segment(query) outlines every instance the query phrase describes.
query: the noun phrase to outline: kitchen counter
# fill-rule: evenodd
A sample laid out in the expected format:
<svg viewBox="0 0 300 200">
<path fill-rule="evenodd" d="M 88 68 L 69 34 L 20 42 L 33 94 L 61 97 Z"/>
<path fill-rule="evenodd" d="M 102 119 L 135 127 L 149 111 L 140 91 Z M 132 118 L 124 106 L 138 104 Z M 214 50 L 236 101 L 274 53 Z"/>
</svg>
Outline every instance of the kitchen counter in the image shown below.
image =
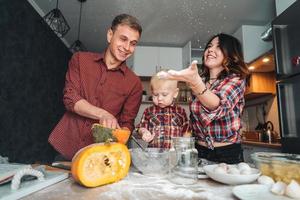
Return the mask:
<svg viewBox="0 0 300 200">
<path fill-rule="evenodd" d="M 242 143 L 243 144 L 257 146 L 271 148 L 277 149 L 281 149 L 281 144 L 279 143 L 268 143 L 255 141 L 243 140 Z"/>
<path fill-rule="evenodd" d="M 111 184 L 95 188 L 86 188 L 76 183 L 71 177 L 68 179 L 27 196 L 23 199 L 29 200 L 52 199 L 66 200 L 73 199 L 80 199 L 84 200 L 86 199 L 93 200 L 91 199 L 112 200 L 155 200 L 159 199 L 168 200 L 178 199 L 182 200 L 197 199 L 211 199 L 215 200 L 222 199 L 236 199 L 232 193 L 233 186 L 226 185 L 218 183 L 210 179 L 199 179 L 196 184 L 188 185 L 180 185 L 173 183 L 165 177 L 148 177 L 131 170 L 126 178 L 116 183 Z"/>
<path fill-rule="evenodd" d="M 243 140 L 242 142 L 242 146 L 244 158 L 244 161 L 249 163 L 253 163 L 254 161 L 251 156 L 253 154 L 256 152 L 271 152 L 275 153 L 277 152 L 281 152 L 281 144 L 277 143 L 268 143 L 255 141 Z"/>
</svg>

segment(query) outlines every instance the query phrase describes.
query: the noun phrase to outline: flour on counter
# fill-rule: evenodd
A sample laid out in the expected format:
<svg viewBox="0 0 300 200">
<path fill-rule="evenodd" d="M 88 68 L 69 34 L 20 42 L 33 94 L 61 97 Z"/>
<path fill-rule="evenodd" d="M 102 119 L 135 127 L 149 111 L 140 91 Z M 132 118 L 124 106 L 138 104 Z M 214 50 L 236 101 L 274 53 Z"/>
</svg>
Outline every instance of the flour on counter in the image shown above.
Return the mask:
<svg viewBox="0 0 300 200">
<path fill-rule="evenodd" d="M 191 185 L 178 185 L 173 183 L 166 179 L 159 177 L 149 177 L 142 175 L 138 173 L 130 173 L 127 177 L 119 182 L 109 185 L 106 191 L 101 193 L 98 197 L 99 199 L 112 200 L 155 200 L 160 199 L 169 200 L 196 200 L 200 199 L 207 200 L 213 199 L 214 200 L 222 200 L 227 198 L 218 196 L 219 191 L 212 190 L 212 188 L 205 187 L 198 183 Z"/>
</svg>

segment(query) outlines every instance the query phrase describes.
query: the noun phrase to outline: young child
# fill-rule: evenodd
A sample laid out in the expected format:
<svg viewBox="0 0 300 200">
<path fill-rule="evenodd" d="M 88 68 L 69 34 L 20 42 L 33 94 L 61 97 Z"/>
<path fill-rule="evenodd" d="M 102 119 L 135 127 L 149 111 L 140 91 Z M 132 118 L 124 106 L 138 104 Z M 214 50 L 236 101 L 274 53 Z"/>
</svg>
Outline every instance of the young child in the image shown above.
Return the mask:
<svg viewBox="0 0 300 200">
<path fill-rule="evenodd" d="M 177 137 L 186 135 L 189 127 L 189 122 L 185 110 L 181 107 L 175 104 L 174 99 L 177 97 L 179 90 L 177 86 L 177 81 L 173 80 L 161 79 L 155 74 L 151 79 L 150 84 L 152 95 L 153 101 L 153 105 L 145 109 L 142 118 L 140 122 L 137 126 L 137 131 L 140 137 L 145 141 L 149 143 L 147 147 L 158 148 L 171 148 L 171 137 Z"/>
</svg>

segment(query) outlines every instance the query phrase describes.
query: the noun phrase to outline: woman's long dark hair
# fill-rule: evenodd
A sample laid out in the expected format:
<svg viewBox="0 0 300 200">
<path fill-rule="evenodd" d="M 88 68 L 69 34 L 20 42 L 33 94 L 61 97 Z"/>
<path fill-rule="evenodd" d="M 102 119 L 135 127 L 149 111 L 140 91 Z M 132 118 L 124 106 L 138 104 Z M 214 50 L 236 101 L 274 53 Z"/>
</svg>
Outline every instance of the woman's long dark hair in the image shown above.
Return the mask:
<svg viewBox="0 0 300 200">
<path fill-rule="evenodd" d="M 205 48 L 205 51 L 208 47 L 208 46 L 214 38 L 218 37 L 219 41 L 219 45 L 222 52 L 224 56 L 224 59 L 222 65 L 225 69 L 219 74 L 217 78 L 221 79 L 230 74 L 236 74 L 240 76 L 240 78 L 245 78 L 249 75 L 249 71 L 245 62 L 244 63 L 242 48 L 240 43 L 239 40 L 232 36 L 227 34 L 221 33 L 220 34 L 214 35 L 208 42 Z M 203 77 L 205 77 L 205 82 L 209 80 L 210 76 L 208 67 L 205 66 L 204 60 L 204 56 L 203 54 L 202 61 L 202 72 L 199 74 Z"/>
</svg>

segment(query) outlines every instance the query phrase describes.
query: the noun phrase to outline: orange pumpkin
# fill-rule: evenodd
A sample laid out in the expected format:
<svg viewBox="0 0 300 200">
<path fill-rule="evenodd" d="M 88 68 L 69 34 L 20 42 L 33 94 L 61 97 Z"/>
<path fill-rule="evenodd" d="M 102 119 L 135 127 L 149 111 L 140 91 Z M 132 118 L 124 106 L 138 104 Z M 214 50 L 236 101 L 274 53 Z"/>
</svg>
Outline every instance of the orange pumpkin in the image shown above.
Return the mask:
<svg viewBox="0 0 300 200">
<path fill-rule="evenodd" d="M 130 131 L 125 129 L 114 129 L 112 132 L 113 135 L 115 135 L 113 136 L 117 138 L 117 142 L 124 144 L 126 144 L 128 140 L 130 135 Z"/>
<path fill-rule="evenodd" d="M 126 144 L 129 138 L 131 132 L 129 131 L 131 130 L 123 129 L 113 129 L 105 127 L 97 123 L 96 122 L 92 127 L 92 133 L 94 140 L 94 142 L 98 143 L 103 142 L 118 142 L 124 144 Z"/>
<path fill-rule="evenodd" d="M 95 187 L 111 183 L 118 181 L 126 176 L 129 170 L 130 165 L 131 161 L 130 153 L 127 147 L 120 143 L 95 143 L 83 148 L 76 153 L 72 160 L 71 172 L 73 177 L 75 181 L 87 187 Z"/>
</svg>

